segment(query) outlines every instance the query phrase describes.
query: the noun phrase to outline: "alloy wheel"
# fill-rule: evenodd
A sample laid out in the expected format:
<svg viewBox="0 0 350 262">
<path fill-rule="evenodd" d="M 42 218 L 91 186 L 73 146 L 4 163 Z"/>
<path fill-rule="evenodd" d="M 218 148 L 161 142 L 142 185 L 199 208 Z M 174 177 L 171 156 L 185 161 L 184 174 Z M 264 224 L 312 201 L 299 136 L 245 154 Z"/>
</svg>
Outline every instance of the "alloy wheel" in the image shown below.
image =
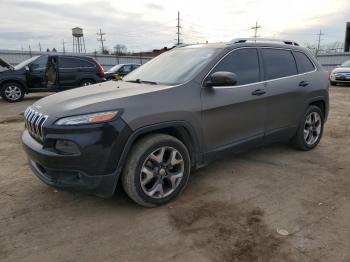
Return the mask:
<svg viewBox="0 0 350 262">
<path fill-rule="evenodd" d="M 185 165 L 184 160 L 180 152 L 174 148 L 165 146 L 159 148 L 148 155 L 141 168 L 140 181 L 141 187 L 144 193 L 148 196 L 152 198 L 164 198 L 168 196 L 174 192 L 178 187 L 184 175 Z"/>
<path fill-rule="evenodd" d="M 317 142 L 321 134 L 322 124 L 322 120 L 320 115 L 316 112 L 311 112 L 306 118 L 306 120 L 304 126 L 304 139 L 307 145 L 311 146 Z"/>
<path fill-rule="evenodd" d="M 12 101 L 15 101 L 21 98 L 22 95 L 22 91 L 20 87 L 14 85 L 10 85 L 6 87 L 4 91 L 4 94 L 6 98 Z"/>
</svg>

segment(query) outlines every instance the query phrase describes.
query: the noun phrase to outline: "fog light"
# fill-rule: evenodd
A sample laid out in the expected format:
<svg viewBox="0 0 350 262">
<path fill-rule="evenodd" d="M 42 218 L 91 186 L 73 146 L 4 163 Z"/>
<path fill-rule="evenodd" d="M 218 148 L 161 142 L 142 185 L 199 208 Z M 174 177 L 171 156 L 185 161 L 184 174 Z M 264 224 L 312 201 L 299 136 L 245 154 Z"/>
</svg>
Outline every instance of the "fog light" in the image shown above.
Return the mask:
<svg viewBox="0 0 350 262">
<path fill-rule="evenodd" d="M 57 151 L 61 152 L 60 153 L 72 155 L 80 154 L 80 152 L 78 146 L 73 142 L 66 140 L 57 140 L 56 143 L 55 147 Z"/>
</svg>

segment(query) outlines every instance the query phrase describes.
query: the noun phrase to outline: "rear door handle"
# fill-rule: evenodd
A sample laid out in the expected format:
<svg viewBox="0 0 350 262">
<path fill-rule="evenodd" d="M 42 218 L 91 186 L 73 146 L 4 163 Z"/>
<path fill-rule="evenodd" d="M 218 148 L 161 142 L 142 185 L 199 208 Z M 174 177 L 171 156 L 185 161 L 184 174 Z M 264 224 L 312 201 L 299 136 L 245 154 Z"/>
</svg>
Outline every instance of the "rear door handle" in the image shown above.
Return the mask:
<svg viewBox="0 0 350 262">
<path fill-rule="evenodd" d="M 259 96 L 264 94 L 267 92 L 263 89 L 258 89 L 254 91 L 253 90 L 252 95 Z"/>
<path fill-rule="evenodd" d="M 310 84 L 308 83 L 310 82 L 305 81 L 301 81 L 299 84 L 299 86 L 304 87 Z"/>
</svg>

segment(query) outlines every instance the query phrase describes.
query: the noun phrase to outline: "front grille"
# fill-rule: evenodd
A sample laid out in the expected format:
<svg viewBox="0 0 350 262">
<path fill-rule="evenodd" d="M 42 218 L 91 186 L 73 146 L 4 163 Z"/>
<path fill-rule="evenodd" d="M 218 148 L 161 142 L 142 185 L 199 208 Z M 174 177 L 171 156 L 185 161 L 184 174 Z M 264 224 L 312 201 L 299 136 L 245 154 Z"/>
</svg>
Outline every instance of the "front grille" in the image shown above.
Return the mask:
<svg viewBox="0 0 350 262">
<path fill-rule="evenodd" d="M 26 127 L 31 135 L 36 138 L 42 140 L 43 140 L 43 126 L 45 122 L 48 118 L 48 116 L 41 113 L 35 110 L 30 107 L 28 107 L 24 113 Z"/>
</svg>

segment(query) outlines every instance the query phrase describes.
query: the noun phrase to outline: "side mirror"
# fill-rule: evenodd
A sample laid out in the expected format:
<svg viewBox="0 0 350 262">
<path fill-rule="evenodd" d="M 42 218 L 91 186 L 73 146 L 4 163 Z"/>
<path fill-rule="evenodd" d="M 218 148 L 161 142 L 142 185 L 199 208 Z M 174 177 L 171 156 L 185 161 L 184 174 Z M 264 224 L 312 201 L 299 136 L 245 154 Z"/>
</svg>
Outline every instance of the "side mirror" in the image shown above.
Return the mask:
<svg viewBox="0 0 350 262">
<path fill-rule="evenodd" d="M 205 86 L 207 87 L 220 86 L 233 86 L 237 84 L 237 76 L 235 73 L 223 71 L 213 73 L 210 77 L 210 80 L 208 80 L 205 82 Z"/>
<path fill-rule="evenodd" d="M 30 67 L 28 66 L 26 66 L 25 69 L 28 73 L 30 71 Z"/>
</svg>

